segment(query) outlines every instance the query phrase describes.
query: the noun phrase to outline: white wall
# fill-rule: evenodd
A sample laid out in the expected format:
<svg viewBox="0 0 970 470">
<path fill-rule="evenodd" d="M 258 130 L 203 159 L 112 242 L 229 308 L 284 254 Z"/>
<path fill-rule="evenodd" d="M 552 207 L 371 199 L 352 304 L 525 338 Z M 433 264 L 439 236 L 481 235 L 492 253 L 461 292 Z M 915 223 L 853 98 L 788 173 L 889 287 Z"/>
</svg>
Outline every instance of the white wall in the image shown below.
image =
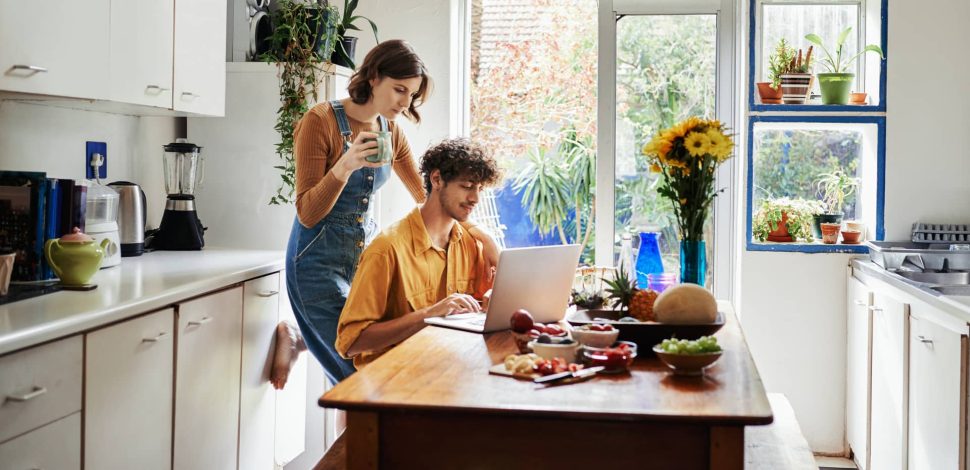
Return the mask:
<svg viewBox="0 0 970 470">
<path fill-rule="evenodd" d="M 970 3 L 963 0 L 930 0 L 919 2 L 890 0 L 887 54 L 887 138 L 885 214 L 886 240 L 908 240 L 912 222 L 970 222 L 970 80 L 970 62 L 956 59 L 970 41 L 970 31 L 966 27 L 970 14 Z M 845 267 L 850 256 L 839 254 L 816 254 L 742 252 L 740 311 L 750 347 L 768 390 L 787 394 L 810 445 L 816 452 L 840 453 L 844 452 L 845 320 Z"/>
<path fill-rule="evenodd" d="M 406 134 L 417 161 L 430 144 L 454 135 L 458 119 L 449 101 L 454 92 L 452 68 L 454 64 L 451 51 L 453 46 L 452 35 L 457 26 L 452 19 L 457 8 L 458 0 L 438 0 L 408 1 L 379 0 L 360 3 L 357 13 L 372 19 L 378 26 L 380 40 L 403 39 L 408 41 L 425 63 L 432 77 L 434 87 L 432 95 L 419 110 L 423 120 L 418 126 L 403 118 L 397 120 Z M 401 218 L 414 207 L 413 199 L 397 178 L 392 178 L 380 193 L 380 222 L 385 226 Z M 362 32 L 358 32 L 356 59 L 359 64 L 366 54 L 375 44 L 374 37 L 369 27 L 361 20 Z"/>
<path fill-rule="evenodd" d="M 168 117 L 139 117 L 57 107 L 32 102 L 0 101 L 0 170 L 43 171 L 50 177 L 81 179 L 85 178 L 85 141 L 106 141 L 108 158 L 107 181 L 126 180 L 145 186 L 150 208 L 155 210 L 149 212 L 149 224 L 158 226 L 164 201 L 163 181 L 151 175 L 151 170 L 157 166 L 159 175 L 161 171 L 162 145 L 172 141 L 177 132 L 178 119 Z"/>
</svg>

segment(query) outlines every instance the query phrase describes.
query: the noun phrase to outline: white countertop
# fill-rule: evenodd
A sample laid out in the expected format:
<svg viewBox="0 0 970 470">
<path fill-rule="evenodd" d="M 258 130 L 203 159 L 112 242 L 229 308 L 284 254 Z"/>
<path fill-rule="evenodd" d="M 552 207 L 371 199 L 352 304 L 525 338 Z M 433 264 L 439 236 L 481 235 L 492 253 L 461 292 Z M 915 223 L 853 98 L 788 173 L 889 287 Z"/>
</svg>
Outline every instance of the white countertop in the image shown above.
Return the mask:
<svg viewBox="0 0 970 470">
<path fill-rule="evenodd" d="M 953 317 L 962 323 L 970 323 L 970 297 L 954 295 L 943 295 L 919 283 L 909 281 L 900 276 L 887 271 L 871 261 L 864 259 L 853 259 L 852 266 L 887 283 Z"/>
<path fill-rule="evenodd" d="M 280 251 L 259 251 L 207 247 L 200 251 L 156 251 L 137 257 L 123 258 L 120 265 L 100 270 L 91 281 L 99 286 L 91 291 L 61 291 L 7 304 L 0 305 L 0 355 L 9 352 L 85 331 L 129 317 L 166 307 L 179 301 L 264 275 L 282 270 L 284 265 L 284 253 Z"/>
</svg>

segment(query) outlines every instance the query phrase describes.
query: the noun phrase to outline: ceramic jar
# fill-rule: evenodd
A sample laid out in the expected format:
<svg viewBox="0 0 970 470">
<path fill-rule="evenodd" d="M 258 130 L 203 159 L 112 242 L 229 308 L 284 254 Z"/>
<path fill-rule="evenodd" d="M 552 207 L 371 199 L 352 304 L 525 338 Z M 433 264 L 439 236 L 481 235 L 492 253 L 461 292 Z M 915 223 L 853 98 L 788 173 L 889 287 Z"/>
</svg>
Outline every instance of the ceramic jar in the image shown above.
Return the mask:
<svg viewBox="0 0 970 470">
<path fill-rule="evenodd" d="M 87 284 L 100 267 L 104 256 L 104 251 L 111 240 L 106 238 L 99 245 L 95 244 L 94 239 L 75 228 L 73 232 L 58 239 L 51 239 L 46 242 L 44 248 L 45 256 L 56 276 L 60 279 L 62 284 L 70 286 L 79 286 Z"/>
</svg>

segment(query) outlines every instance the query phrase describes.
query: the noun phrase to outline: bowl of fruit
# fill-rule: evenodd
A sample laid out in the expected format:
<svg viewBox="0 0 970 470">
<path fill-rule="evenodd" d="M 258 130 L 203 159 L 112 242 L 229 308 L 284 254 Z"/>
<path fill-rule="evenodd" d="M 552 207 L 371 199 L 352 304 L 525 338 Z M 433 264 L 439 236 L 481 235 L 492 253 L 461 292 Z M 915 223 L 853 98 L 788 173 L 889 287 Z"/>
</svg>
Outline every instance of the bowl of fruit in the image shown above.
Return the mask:
<svg viewBox="0 0 970 470">
<path fill-rule="evenodd" d="M 600 373 L 621 373 L 627 371 L 637 355 L 637 344 L 627 341 L 618 341 L 611 346 L 604 348 L 600 348 L 584 346 L 582 354 L 583 363 L 591 367 L 602 366 L 605 368 Z"/>
<path fill-rule="evenodd" d="M 568 338 L 569 334 L 564 328 L 555 323 L 544 324 L 535 322 L 531 314 L 526 309 L 519 309 L 514 312 L 510 318 L 510 325 L 515 343 L 521 353 L 527 353 L 532 351 L 529 345 L 530 342 L 537 340 L 540 336 L 544 334 L 554 338 Z"/>
<path fill-rule="evenodd" d="M 592 323 L 578 326 L 572 329 L 572 335 L 574 339 L 582 345 L 597 348 L 604 348 L 609 346 L 616 342 L 620 330 L 611 325 L 602 323 Z"/>
<path fill-rule="evenodd" d="M 676 375 L 698 376 L 704 374 L 704 369 L 717 361 L 723 352 L 714 336 L 704 336 L 696 340 L 670 338 L 654 346 L 653 350 L 662 362 L 666 364 Z"/>
<path fill-rule="evenodd" d="M 572 362 L 575 360 L 577 351 L 579 347 L 579 343 L 567 336 L 551 336 L 545 333 L 541 333 L 535 340 L 528 343 L 528 347 L 536 354 L 542 358 L 551 360 L 555 358 L 561 358 L 566 360 L 566 362 Z"/>
</svg>

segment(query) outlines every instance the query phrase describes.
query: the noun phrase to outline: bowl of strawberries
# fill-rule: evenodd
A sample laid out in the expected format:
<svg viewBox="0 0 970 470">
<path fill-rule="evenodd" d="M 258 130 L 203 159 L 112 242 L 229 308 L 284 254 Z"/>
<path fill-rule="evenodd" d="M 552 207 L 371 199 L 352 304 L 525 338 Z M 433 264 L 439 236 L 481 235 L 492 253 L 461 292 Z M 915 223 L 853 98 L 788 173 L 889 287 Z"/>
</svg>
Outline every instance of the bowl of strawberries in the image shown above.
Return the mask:
<svg viewBox="0 0 970 470">
<path fill-rule="evenodd" d="M 596 348 L 604 348 L 613 344 L 617 339 L 619 335 L 619 330 L 611 325 L 603 323 L 592 323 L 577 326 L 572 329 L 572 335 L 574 339 L 584 346 L 588 346 Z"/>
<path fill-rule="evenodd" d="M 603 373 L 620 373 L 628 371 L 634 360 L 637 355 L 637 347 L 636 343 L 625 341 L 618 341 L 611 346 L 604 348 L 599 348 L 583 346 L 582 357 L 584 364 L 591 367 L 600 366 L 604 367 Z"/>
<path fill-rule="evenodd" d="M 557 340 L 569 337 L 568 331 L 558 324 L 554 323 L 544 324 L 535 322 L 531 314 L 524 309 L 519 309 L 513 313 L 510 319 L 510 327 L 516 345 L 521 354 L 532 352 L 529 342 L 537 341 L 539 337 L 545 335 Z"/>
</svg>

